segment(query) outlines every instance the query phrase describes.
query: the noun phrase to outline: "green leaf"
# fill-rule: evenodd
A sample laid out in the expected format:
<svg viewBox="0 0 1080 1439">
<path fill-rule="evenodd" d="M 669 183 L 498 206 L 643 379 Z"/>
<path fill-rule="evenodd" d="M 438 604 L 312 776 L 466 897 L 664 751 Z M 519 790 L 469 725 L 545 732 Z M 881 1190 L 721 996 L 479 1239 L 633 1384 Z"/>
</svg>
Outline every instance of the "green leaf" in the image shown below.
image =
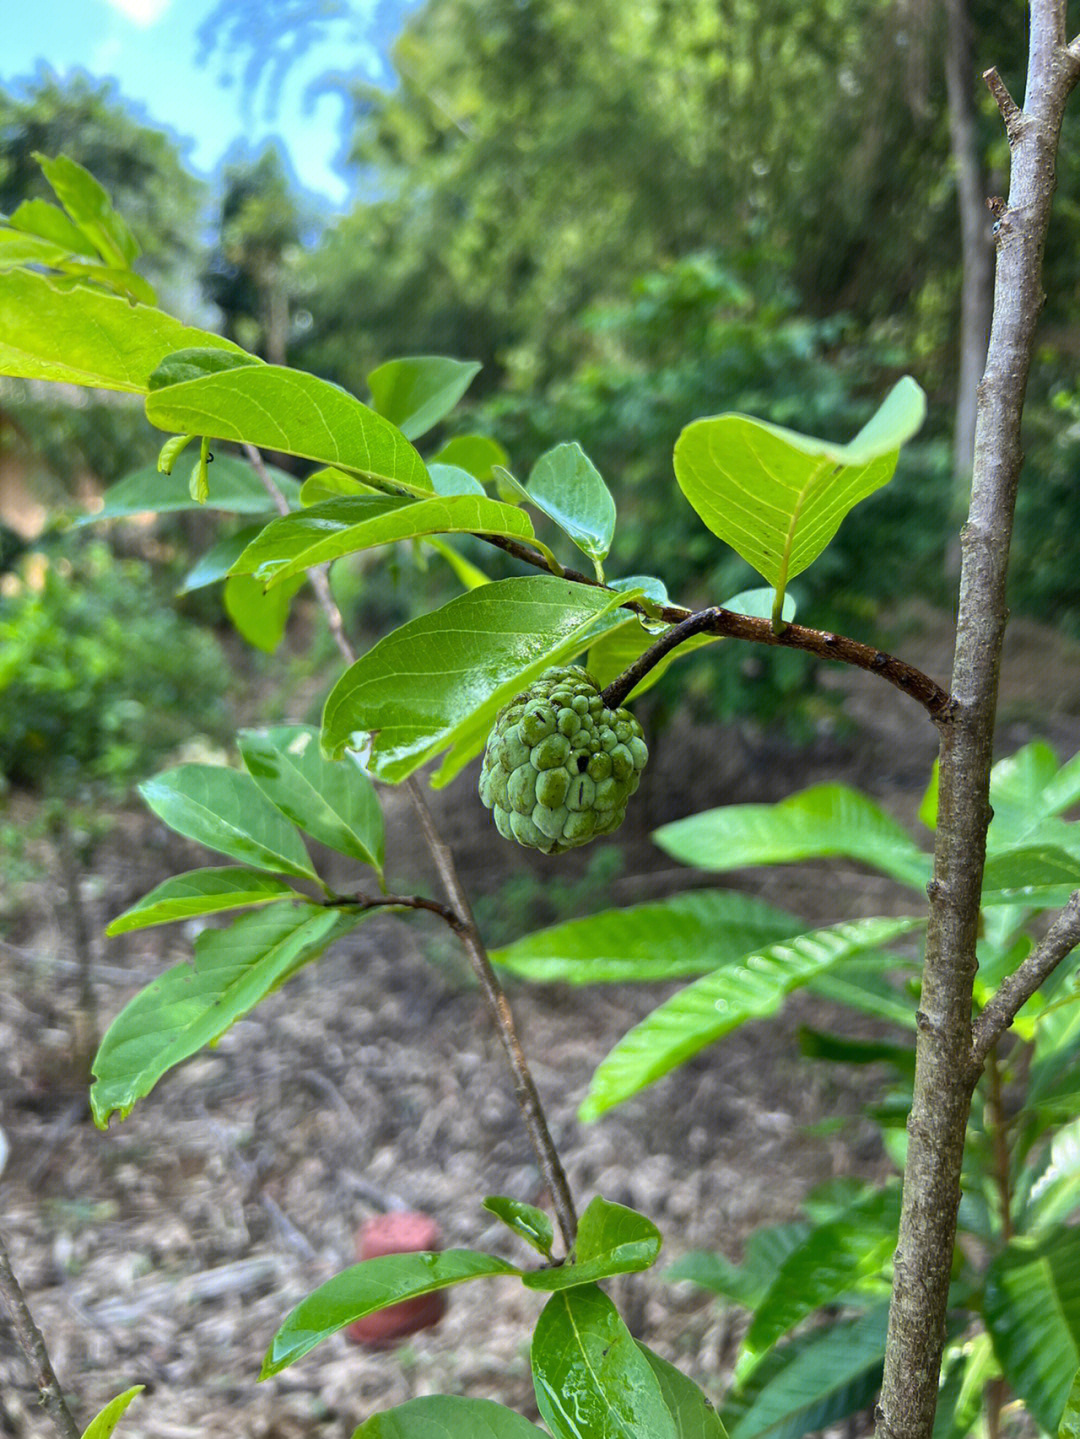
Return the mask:
<svg viewBox="0 0 1080 1439">
<path fill-rule="evenodd" d="M 226 580 L 233 564 L 243 550 L 263 528 L 260 523 L 246 526 L 231 534 L 226 534 L 212 545 L 197 561 L 184 577 L 176 592 L 181 595 Z"/>
<path fill-rule="evenodd" d="M 218 1039 L 241 1016 L 305 964 L 317 957 L 331 942 L 356 926 L 364 916 L 305 904 L 278 903 L 240 917 L 229 928 L 204 930 L 196 940 L 193 963 L 178 964 L 134 997 L 111 1024 L 95 1057 L 93 1072 L 96 1078 L 90 1094 L 94 1122 L 105 1129 L 114 1110 L 124 1118 L 168 1070 Z"/>
<path fill-rule="evenodd" d="M 466 362 L 440 356 L 423 356 L 391 360 L 381 365 L 367 376 L 375 410 L 398 427 L 409 440 L 415 440 L 432 428 L 455 407 L 482 366 L 477 362 Z"/>
<path fill-rule="evenodd" d="M 485 495 L 484 487 L 469 471 L 457 466 L 428 461 L 428 471 L 435 493 L 445 497 L 460 495 Z"/>
<path fill-rule="evenodd" d="M 272 585 L 309 568 L 364 549 L 430 534 L 484 532 L 511 536 L 528 543 L 534 535 L 527 514 L 488 498 L 467 495 L 421 500 L 375 494 L 338 498 L 317 504 L 270 522 L 237 561 L 233 572 L 253 574 L 263 585 Z"/>
<path fill-rule="evenodd" d="M 668 979 L 705 973 L 738 960 L 764 945 L 802 933 L 806 923 L 755 898 L 734 891 L 706 890 L 683 893 L 661 901 L 603 912 L 534 933 L 492 953 L 493 962 L 518 975 L 539 982 L 556 981 L 585 984 Z"/>
<path fill-rule="evenodd" d="M 678 1432 L 651 1363 L 640 1350 L 609 1299 L 592 1285 L 555 1293 L 541 1313 L 533 1337 L 531 1358 L 537 1408 L 556 1439 L 677 1439 Z"/>
<path fill-rule="evenodd" d="M 640 1272 L 655 1263 L 662 1243 L 659 1231 L 649 1219 L 633 1210 L 604 1200 L 597 1195 L 590 1203 L 580 1220 L 572 1263 L 525 1273 L 522 1280 L 525 1287 L 545 1291 L 556 1291 L 592 1282 L 621 1273 Z"/>
<path fill-rule="evenodd" d="M 479 482 L 485 483 L 493 479 L 493 467 L 506 465 L 509 458 L 504 449 L 493 439 L 480 435 L 467 435 L 451 438 L 431 459 L 431 463 L 457 466 L 472 474 Z"/>
<path fill-rule="evenodd" d="M 1026 902 L 1031 907 L 1057 907 L 1062 893 L 1067 896 L 1080 885 L 1080 855 L 1050 844 L 1027 844 L 1014 849 L 1007 849 L 988 854 L 983 881 L 983 904 Z"/>
<path fill-rule="evenodd" d="M 145 1389 L 145 1385 L 136 1385 L 111 1400 L 91 1421 L 82 1434 L 82 1439 L 110 1439 L 120 1419 L 134 1398 Z"/>
<path fill-rule="evenodd" d="M 332 467 L 324 467 L 312 472 L 303 483 L 300 492 L 300 503 L 305 506 L 315 505 L 324 501 L 362 494 L 381 493 L 365 482 Z"/>
<path fill-rule="evenodd" d="M 546 1213 L 535 1206 L 504 1196 L 487 1196 L 483 1202 L 483 1208 L 492 1213 L 518 1236 L 544 1256 L 550 1258 L 554 1239 L 554 1231 L 550 1220 Z"/>
<path fill-rule="evenodd" d="M 1041 1157 L 1038 1174 L 1034 1177 L 1023 1208 L 1023 1229 L 1029 1234 L 1069 1220 L 1080 1208 L 1080 1119 L 1076 1119 L 1055 1132 L 1048 1148 Z"/>
<path fill-rule="evenodd" d="M 900 1074 L 910 1077 L 914 1075 L 915 1057 L 912 1047 L 880 1041 L 861 1041 L 813 1029 L 806 1026 L 800 1026 L 798 1033 L 799 1050 L 805 1057 L 821 1059 L 834 1063 L 861 1065 L 885 1063 L 892 1065 Z"/>
<path fill-rule="evenodd" d="M 327 761 L 320 753 L 317 728 L 305 726 L 284 726 L 262 731 L 241 730 L 238 743 L 246 768 L 260 789 L 290 821 L 319 842 L 382 872 L 385 854 L 383 816 L 373 784 L 351 757 L 338 762 Z"/>
<path fill-rule="evenodd" d="M 671 1282 L 683 1280 L 692 1282 L 747 1309 L 756 1309 L 772 1285 L 776 1273 L 786 1258 L 802 1244 L 812 1231 L 811 1224 L 801 1220 L 757 1230 L 747 1240 L 743 1263 L 738 1266 L 732 1264 L 722 1255 L 703 1251 L 688 1253 L 665 1271 L 664 1277 Z"/>
<path fill-rule="evenodd" d="M 1060 1228 L 1036 1239 L 1026 1236 L 1013 1238 L 991 1262 L 986 1278 L 983 1315 L 1005 1378 L 1043 1430 L 1052 1431 L 1056 1428 L 1080 1362 L 1080 1228 Z"/>
<path fill-rule="evenodd" d="M 897 1185 L 859 1199 L 834 1220 L 817 1226 L 784 1260 L 755 1313 L 736 1367 L 736 1379 L 742 1382 L 775 1343 L 816 1310 L 868 1285 L 880 1291 L 884 1273 L 895 1249 L 900 1210 L 900 1191 Z"/>
<path fill-rule="evenodd" d="M 149 380 L 149 391 L 152 392 L 235 369 L 253 366 L 261 366 L 264 362 L 257 357 L 245 352 L 233 352 L 207 347 L 194 347 L 177 351 L 169 355 L 156 367 Z"/>
<path fill-rule="evenodd" d="M 8 224 L 16 231 L 48 240 L 59 249 L 70 254 L 91 256 L 97 253 L 96 248 L 82 230 L 57 205 L 39 198 L 22 201 L 8 219 Z"/>
<path fill-rule="evenodd" d="M 1059 1439 L 1080 1439 L 1080 1368 L 1074 1376 L 1061 1418 L 1058 1430 Z"/>
<path fill-rule="evenodd" d="M 609 552 L 615 528 L 616 512 L 614 501 L 600 474 L 577 442 L 561 444 L 541 455 L 532 468 L 526 491 L 529 500 L 557 524 L 581 550 L 595 562 L 602 561 Z"/>
<path fill-rule="evenodd" d="M 179 833 L 253 867 L 309 879 L 317 878 L 312 863 L 296 830 L 258 788 L 251 776 L 223 766 L 186 764 L 160 774 L 139 787 L 145 802 L 162 821 Z"/>
<path fill-rule="evenodd" d="M 445 1396 L 427 1396 L 410 1401 L 370 1418 L 354 1432 L 352 1439 L 546 1439 L 545 1433 L 514 1412 L 490 1400 Z"/>
<path fill-rule="evenodd" d="M 841 784 L 822 784 L 800 792 L 777 804 L 727 806 L 694 815 L 654 830 L 653 839 L 664 851 L 682 863 L 713 871 L 838 856 L 870 865 L 913 889 L 923 889 L 931 874 L 931 857 L 919 848 L 900 825 L 864 795 Z"/>
<path fill-rule="evenodd" d="M 581 651 L 591 626 L 623 601 L 623 596 L 549 577 L 500 580 L 459 596 L 440 609 L 409 622 L 379 642 L 340 678 L 327 700 L 323 718 L 323 749 L 334 758 L 348 747 L 360 748 L 367 732 L 374 732 L 369 768 L 380 780 L 400 781 L 445 748 L 451 749 L 432 782 L 438 787 L 448 782 L 483 748 L 498 710 L 549 666 L 567 661 Z"/>
<path fill-rule="evenodd" d="M 988 1334 L 984 1331 L 945 1348 L 941 1383 L 932 1439 L 966 1439 L 977 1430 L 977 1423 L 983 1404 L 986 1385 L 1000 1374 Z"/>
<path fill-rule="evenodd" d="M 165 313 L 146 306 L 132 306 L 126 299 L 83 287 L 60 288 L 43 276 L 23 269 L 0 273 L 0 374 L 137 393 L 147 392 L 150 374 L 170 352 L 195 346 L 211 346 L 244 353 L 224 338 L 186 326 Z M 173 427 L 185 433 L 202 433 L 182 426 Z"/>
<path fill-rule="evenodd" d="M 647 1360 L 659 1385 L 664 1402 L 675 1423 L 675 1432 L 679 1439 L 727 1439 L 726 1431 L 713 1405 L 699 1387 L 680 1371 L 640 1342 L 636 1341 L 639 1349 Z"/>
<path fill-rule="evenodd" d="M 147 396 L 146 413 L 152 424 L 167 431 L 205 435 L 295 455 L 348 470 L 416 492 L 431 492 L 430 481 L 420 456 L 394 426 L 339 387 L 304 372 L 261 363 L 231 369 L 157 389 Z"/>
<path fill-rule="evenodd" d="M 893 975 L 907 970 L 913 976 L 918 968 L 917 962 L 891 953 L 883 953 L 852 962 L 837 971 L 825 971 L 811 980 L 807 987 L 813 993 L 829 1000 L 872 1015 L 879 1019 L 910 1029 L 915 1029 L 917 1005 L 914 999 L 893 983 Z"/>
<path fill-rule="evenodd" d="M 40 165 L 45 177 L 73 222 L 91 243 L 105 261 L 120 268 L 130 267 L 139 253 L 139 247 L 125 221 L 114 209 L 108 193 L 88 170 L 66 155 L 50 158 L 35 152 L 34 157 Z"/>
<path fill-rule="evenodd" d="M 443 558 L 453 571 L 464 589 L 471 590 L 479 588 L 491 582 L 490 577 L 477 566 L 463 556 L 452 546 L 435 537 L 429 537 L 425 543 Z"/>
<path fill-rule="evenodd" d="M 837 445 L 734 413 L 695 421 L 683 430 L 674 449 L 674 469 L 681 489 L 706 526 L 741 555 L 779 593 L 824 550 L 850 509 L 892 479 L 901 446 L 921 428 L 927 407 L 922 389 L 908 376 L 896 384 L 872 419 L 848 445 Z"/>
<path fill-rule="evenodd" d="M 158 513 L 200 509 L 189 494 L 186 477 L 181 474 L 163 475 L 153 464 L 134 471 L 106 490 L 100 508 L 80 519 L 79 523 L 84 524 L 106 519 L 153 512 Z M 205 508 L 243 514 L 267 514 L 274 509 L 274 502 L 259 477 L 250 465 L 229 455 L 218 454 L 213 461 L 211 490 Z M 294 478 L 273 466 L 268 466 L 271 478 L 291 505 L 300 504 L 300 486 Z"/>
<path fill-rule="evenodd" d="M 750 1377 L 748 1383 L 728 1396 L 721 1413 L 731 1439 L 754 1439 L 767 1434 L 772 1439 L 795 1439 L 828 1427 L 866 1407 L 874 1399 L 881 1382 L 888 1315 L 887 1303 L 852 1321 L 837 1323 L 824 1331 L 816 1330 L 772 1352 Z"/>
<path fill-rule="evenodd" d="M 175 876 L 160 884 L 110 923 L 105 932 L 110 937 L 138 929 L 240 907 L 260 905 L 287 897 L 304 899 L 280 879 L 258 871 L 236 867 L 202 868 Z"/>
<path fill-rule="evenodd" d="M 268 591 L 255 579 L 247 575 L 230 575 L 226 580 L 223 595 L 223 603 L 229 617 L 240 635 L 250 644 L 266 653 L 274 653 L 284 636 L 293 597 L 306 581 L 306 575 L 301 574 L 291 578 L 283 584 Z"/>
<path fill-rule="evenodd" d="M 776 1013 L 787 994 L 809 982 L 814 976 L 885 944 L 921 925 L 918 919 L 867 918 L 820 929 L 763 948 L 717 970 L 676 993 L 631 1030 L 615 1046 L 597 1068 L 579 1113 L 582 1120 L 589 1122 L 653 1082 L 744 1022 Z"/>
<path fill-rule="evenodd" d="M 366 1260 L 343 1271 L 310 1293 L 293 1309 L 275 1335 L 262 1364 L 260 1380 L 279 1373 L 339 1329 L 364 1316 L 400 1302 L 475 1279 L 519 1275 L 521 1270 L 492 1255 L 461 1249 L 443 1251 L 392 1254 Z"/>
</svg>

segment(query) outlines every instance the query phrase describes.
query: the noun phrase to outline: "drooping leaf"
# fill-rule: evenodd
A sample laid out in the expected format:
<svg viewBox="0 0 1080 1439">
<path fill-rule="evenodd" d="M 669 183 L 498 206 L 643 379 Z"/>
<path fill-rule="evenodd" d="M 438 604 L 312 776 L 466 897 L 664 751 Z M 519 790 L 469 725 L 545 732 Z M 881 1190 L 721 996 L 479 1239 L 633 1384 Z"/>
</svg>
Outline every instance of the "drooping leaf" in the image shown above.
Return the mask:
<svg viewBox="0 0 1080 1439">
<path fill-rule="evenodd" d="M 214 373 L 154 390 L 147 396 L 146 413 L 151 423 L 167 431 L 205 435 L 295 455 L 396 485 L 412 493 L 431 492 L 430 480 L 419 454 L 394 426 L 338 386 L 301 371 L 260 363 Z"/>
<path fill-rule="evenodd" d="M 351 1439 L 546 1439 L 544 1432 L 514 1412 L 490 1400 L 448 1396 L 427 1396 L 410 1401 L 370 1418 L 355 1431 Z"/>
<path fill-rule="evenodd" d="M 674 1366 L 637 1340 L 639 1350 L 647 1360 L 659 1385 L 664 1402 L 674 1421 L 677 1439 L 727 1439 L 726 1431 L 713 1404 L 695 1383 Z"/>
<path fill-rule="evenodd" d="M 823 552 L 850 509 L 893 478 L 901 446 L 921 428 L 926 408 L 925 396 L 914 380 L 907 376 L 895 386 L 870 421 L 848 445 L 838 445 L 734 413 L 698 420 L 683 429 L 674 449 L 674 468 L 681 490 L 707 527 L 735 550 L 780 593 Z"/>
<path fill-rule="evenodd" d="M 705 1251 L 692 1252 L 682 1257 L 665 1271 L 664 1277 L 670 1281 L 690 1281 L 747 1309 L 755 1309 L 772 1285 L 775 1275 L 787 1256 L 800 1246 L 812 1231 L 812 1225 L 804 1220 L 757 1229 L 747 1241 L 742 1265 L 734 1265 L 722 1255 Z"/>
<path fill-rule="evenodd" d="M 110 922 L 105 932 L 110 937 L 142 928 L 236 908 L 266 904 L 284 898 L 304 898 L 283 881 L 266 873 L 239 867 L 203 868 L 174 876 L 159 885 Z"/>
<path fill-rule="evenodd" d="M 118 1111 L 123 1119 L 169 1069 L 213 1042 L 262 998 L 366 916 L 311 905 L 280 902 L 242 916 L 226 929 L 203 930 L 196 941 L 193 962 L 176 965 L 134 997 L 115 1019 L 104 1036 L 92 1068 L 96 1079 L 90 1094 L 94 1122 L 101 1128 L 107 1127 L 111 1113 Z"/>
<path fill-rule="evenodd" d="M 170 475 L 159 472 L 155 466 L 145 466 L 131 473 L 105 491 L 100 508 L 80 519 L 82 525 L 104 519 L 147 513 L 165 513 L 199 508 L 190 496 L 185 475 L 179 471 Z M 210 468 L 210 491 L 205 508 L 241 514 L 270 514 L 274 509 L 274 502 L 259 477 L 250 465 L 227 454 L 217 454 Z M 299 504 L 300 487 L 295 478 L 270 465 L 268 470 L 273 481 L 291 505 Z"/>
<path fill-rule="evenodd" d="M 839 856 L 870 865 L 913 889 L 923 889 L 931 874 L 930 856 L 918 848 L 905 830 L 866 796 L 841 784 L 820 784 L 772 805 L 735 805 L 702 812 L 654 830 L 653 840 L 667 853 L 682 863 L 713 871 Z"/>
<path fill-rule="evenodd" d="M 323 718 L 323 750 L 334 757 L 362 744 L 364 735 L 373 731 L 370 768 L 379 779 L 400 781 L 446 747 L 451 749 L 432 782 L 445 785 L 482 749 L 498 710 L 550 665 L 561 663 L 579 653 L 592 624 L 622 603 L 621 595 L 548 577 L 500 580 L 459 596 L 440 609 L 409 622 L 379 642 L 340 678 L 327 700 Z"/>
<path fill-rule="evenodd" d="M 918 968 L 917 961 L 891 953 L 881 953 L 853 961 L 834 971 L 826 970 L 812 979 L 806 986 L 811 992 L 824 998 L 908 1029 L 916 1028 L 917 1003 L 915 999 L 894 983 L 894 976 L 906 970 L 913 976 Z"/>
<path fill-rule="evenodd" d="M 249 575 L 228 575 L 223 592 L 223 601 L 226 612 L 238 632 L 247 642 L 265 653 L 274 653 L 284 637 L 293 598 L 306 581 L 304 573 L 292 577 L 279 586 L 267 591 L 259 582 Z"/>
<path fill-rule="evenodd" d="M 900 1186 L 892 1186 L 858 1200 L 838 1217 L 815 1228 L 784 1260 L 756 1310 L 736 1367 L 736 1380 L 743 1380 L 775 1343 L 816 1310 L 866 1286 L 884 1291 L 883 1275 L 895 1249 L 900 1210 Z"/>
<path fill-rule="evenodd" d="M 312 863 L 296 830 L 261 791 L 250 776 L 220 765 L 187 764 L 162 773 L 140 786 L 140 792 L 148 805 L 170 828 L 240 862 L 273 872 L 307 878 L 316 878 Z"/>
<path fill-rule="evenodd" d="M 494 1214 L 516 1234 L 545 1257 L 550 1257 L 554 1241 L 554 1232 L 550 1219 L 545 1212 L 532 1205 L 504 1196 L 489 1196 L 483 1200 L 483 1208 Z"/>
<path fill-rule="evenodd" d="M 317 728 L 295 725 L 260 731 L 240 731 L 239 746 L 246 768 L 260 789 L 289 820 L 321 843 L 382 872 L 385 851 L 383 817 L 373 784 L 350 756 L 339 762 L 326 761 L 319 749 Z"/>
<path fill-rule="evenodd" d="M 743 1023 L 777 1012 L 787 994 L 809 982 L 815 975 L 882 946 L 922 924 L 918 919 L 867 918 L 813 931 L 760 949 L 735 963 L 728 964 L 677 992 L 625 1035 L 598 1066 L 579 1114 L 588 1122 L 633 1095 Z"/>
<path fill-rule="evenodd" d="M 986 1278 L 984 1317 L 1005 1377 L 1042 1429 L 1052 1432 L 1058 1424 L 1080 1362 L 1080 1229 L 1072 1227 L 1053 1230 L 1036 1238 L 1021 1236 L 1013 1238 L 991 1262 Z"/>
<path fill-rule="evenodd" d="M 590 1203 L 580 1220 L 572 1263 L 557 1267 L 531 1271 L 523 1275 L 522 1283 L 528 1288 L 546 1291 L 556 1291 L 610 1277 L 620 1273 L 639 1272 L 654 1264 L 661 1247 L 661 1236 L 655 1225 L 643 1215 L 597 1196 Z"/>
<path fill-rule="evenodd" d="M 430 463 L 456 466 L 465 470 L 482 484 L 492 480 L 494 466 L 505 466 L 508 462 L 508 457 L 504 449 L 493 439 L 480 435 L 465 435 L 452 438 L 432 457 Z"/>
<path fill-rule="evenodd" d="M 262 585 L 273 585 L 311 567 L 364 549 L 430 534 L 483 532 L 512 537 L 527 542 L 533 538 L 532 526 L 526 513 L 482 496 L 467 495 L 421 500 L 377 494 L 338 498 L 313 505 L 271 522 L 238 559 L 233 572 L 254 575 Z"/>
<path fill-rule="evenodd" d="M 147 392 L 150 374 L 170 352 L 194 346 L 212 346 L 243 353 L 227 339 L 180 324 L 175 318 L 148 306 L 132 306 L 126 299 L 83 287 L 59 288 L 42 275 L 26 270 L 0 272 L 0 374 L 136 393 Z M 183 433 L 202 433 L 178 426 Z"/>
<path fill-rule="evenodd" d="M 415 440 L 431 429 L 455 407 L 482 366 L 477 362 L 467 362 L 440 356 L 422 356 L 387 361 L 366 376 L 375 410 L 395 425 L 410 440 Z"/>
<path fill-rule="evenodd" d="M 647 1436 L 651 1439 L 677 1439 L 678 1432 L 653 1368 L 634 1340 L 609 1299 L 597 1287 L 589 1285 L 555 1293 L 542 1311 L 534 1332 L 531 1351 L 533 1377 L 538 1409 L 556 1439 L 630 1439 L 634 1436 Z"/>
<path fill-rule="evenodd" d="M 81 1439 L 110 1439 L 124 1413 L 135 1397 L 145 1389 L 145 1385 L 135 1385 L 114 1398 L 93 1418 L 82 1434 Z"/>
<path fill-rule="evenodd" d="M 683 893 L 666 900 L 609 911 L 567 922 L 525 937 L 492 953 L 493 962 L 514 973 L 537 982 L 597 983 L 669 979 L 706 973 L 772 942 L 797 935 L 805 929 L 805 923 L 753 897 L 733 891 L 707 890 Z"/>
<path fill-rule="evenodd" d="M 281 1372 L 334 1332 L 364 1316 L 400 1302 L 474 1279 L 521 1274 L 517 1268 L 491 1255 L 462 1249 L 392 1254 L 366 1260 L 343 1271 L 310 1293 L 291 1311 L 275 1335 L 261 1366 L 261 1380 Z"/>
<path fill-rule="evenodd" d="M 602 477 L 577 442 L 561 444 L 541 455 L 531 471 L 526 491 L 530 501 L 552 519 L 584 553 L 598 563 L 607 557 L 613 537 L 616 517 L 615 504 Z"/>
<path fill-rule="evenodd" d="M 114 209 L 108 193 L 90 172 L 65 154 L 52 158 L 34 153 L 45 177 L 70 218 L 107 263 L 119 267 L 130 267 L 139 254 L 139 247 L 126 222 Z"/>
</svg>

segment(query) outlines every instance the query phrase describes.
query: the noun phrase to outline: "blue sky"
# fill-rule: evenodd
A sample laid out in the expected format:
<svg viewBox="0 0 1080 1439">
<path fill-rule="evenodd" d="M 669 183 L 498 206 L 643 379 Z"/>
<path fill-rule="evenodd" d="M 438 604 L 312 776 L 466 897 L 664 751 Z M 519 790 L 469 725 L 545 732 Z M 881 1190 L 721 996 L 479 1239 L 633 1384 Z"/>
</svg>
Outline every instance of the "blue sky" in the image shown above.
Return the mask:
<svg viewBox="0 0 1080 1439">
<path fill-rule="evenodd" d="M 180 143 L 188 166 L 207 177 L 238 144 L 258 148 L 265 136 L 276 135 L 283 141 L 291 167 L 300 184 L 339 206 L 346 200 L 346 185 L 333 166 L 340 141 L 341 100 L 331 94 L 320 97 L 312 113 L 304 113 L 304 90 L 309 80 L 328 70 L 365 63 L 372 78 L 381 72 L 380 57 L 371 49 L 365 58 L 352 46 L 345 57 L 329 43 L 313 49 L 292 71 L 274 118 L 263 117 L 261 106 L 246 108 L 239 87 L 223 82 L 221 61 L 216 55 L 207 66 L 196 66 L 196 31 L 217 0 L 7 0 L 0 26 L 0 85 L 7 89 L 34 77 L 44 66 L 62 77 L 79 68 L 95 78 L 114 78 L 123 98 L 147 121 L 172 132 Z"/>
</svg>

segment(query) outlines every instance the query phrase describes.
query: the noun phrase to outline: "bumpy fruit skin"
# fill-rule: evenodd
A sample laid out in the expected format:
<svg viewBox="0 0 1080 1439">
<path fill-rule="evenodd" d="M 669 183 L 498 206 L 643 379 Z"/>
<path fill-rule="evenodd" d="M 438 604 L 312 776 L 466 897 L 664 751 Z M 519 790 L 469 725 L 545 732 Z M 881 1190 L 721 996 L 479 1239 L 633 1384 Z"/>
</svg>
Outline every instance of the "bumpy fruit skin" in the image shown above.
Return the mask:
<svg viewBox="0 0 1080 1439">
<path fill-rule="evenodd" d="M 648 754 L 641 727 L 628 710 L 606 708 L 596 679 L 581 667 L 550 668 L 499 712 L 487 744 L 479 784 L 480 797 L 504 837 L 551 855 L 563 852 L 618 829 L 625 817 L 627 801 L 638 787 Z"/>
</svg>

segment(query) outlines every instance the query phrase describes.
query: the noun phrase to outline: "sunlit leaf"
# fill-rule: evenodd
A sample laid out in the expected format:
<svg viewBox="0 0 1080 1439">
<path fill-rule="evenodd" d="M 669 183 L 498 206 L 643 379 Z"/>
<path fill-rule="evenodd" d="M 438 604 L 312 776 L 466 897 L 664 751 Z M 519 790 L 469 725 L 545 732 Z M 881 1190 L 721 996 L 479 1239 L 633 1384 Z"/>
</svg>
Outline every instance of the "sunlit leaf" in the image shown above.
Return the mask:
<svg viewBox="0 0 1080 1439">
<path fill-rule="evenodd" d="M 474 476 L 481 484 L 491 480 L 494 466 L 505 466 L 508 462 L 508 457 L 504 449 L 493 439 L 480 435 L 465 435 L 452 438 L 432 457 L 430 463 L 452 465 L 462 468 Z"/>
<path fill-rule="evenodd" d="M 65 154 L 51 158 L 35 152 L 34 158 L 38 161 L 45 177 L 73 222 L 86 237 L 106 262 L 117 267 L 130 267 L 139 253 L 139 247 L 126 222 L 114 208 L 106 190 L 87 169 Z"/>
<path fill-rule="evenodd" d="M 105 932 L 110 937 L 137 929 L 235 908 L 266 904 L 286 897 L 303 898 L 282 880 L 262 872 L 238 867 L 222 867 L 201 869 L 170 877 L 110 922 Z"/>
<path fill-rule="evenodd" d="M 82 1439 L 110 1439 L 124 1413 L 135 1397 L 145 1389 L 145 1385 L 136 1385 L 123 1392 L 108 1403 L 91 1421 L 82 1433 Z"/>
<path fill-rule="evenodd" d="M 367 379 L 376 411 L 397 426 L 409 440 L 415 440 L 432 428 L 455 407 L 482 366 L 477 362 L 467 362 L 440 356 L 423 356 L 390 360 L 368 374 Z"/>
</svg>

